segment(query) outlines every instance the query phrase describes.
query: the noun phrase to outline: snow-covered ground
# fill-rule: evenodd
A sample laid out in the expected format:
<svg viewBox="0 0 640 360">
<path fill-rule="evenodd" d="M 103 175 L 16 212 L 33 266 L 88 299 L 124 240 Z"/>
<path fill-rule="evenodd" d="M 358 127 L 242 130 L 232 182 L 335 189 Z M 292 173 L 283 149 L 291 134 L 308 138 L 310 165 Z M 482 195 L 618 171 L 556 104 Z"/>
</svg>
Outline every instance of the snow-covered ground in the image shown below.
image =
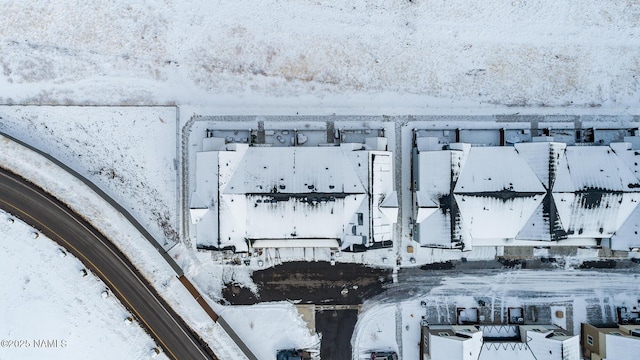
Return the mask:
<svg viewBox="0 0 640 360">
<path fill-rule="evenodd" d="M 267 303 L 249 306 L 235 306 L 225 307 L 221 314 L 238 335 L 244 339 L 247 345 L 259 359 L 274 359 L 278 350 L 289 349 L 307 349 L 317 354 L 320 347 L 320 339 L 318 334 L 312 334 L 293 304 L 285 302 L 279 303 Z"/>
<path fill-rule="evenodd" d="M 407 0 L 306 1 L 288 0 L 213 2 L 204 0 L 166 1 L 116 1 L 98 5 L 65 0 L 53 3 L 5 1 L 0 19 L 0 102 L 122 104 L 173 103 L 207 105 L 274 105 L 281 99 L 298 107 L 360 105 L 378 108 L 425 108 L 436 106 L 495 104 L 508 106 L 637 108 L 640 83 L 638 8 L 633 0 L 538 1 L 504 0 L 483 1 Z"/>
<path fill-rule="evenodd" d="M 396 340 L 396 331 L 397 325 L 396 312 L 400 309 L 395 306 L 390 304 L 370 306 L 365 312 L 360 314 L 352 340 L 352 346 L 354 354 L 354 359 L 368 358 L 368 355 L 373 351 L 389 351 L 398 352 L 398 344 Z"/>
<path fill-rule="evenodd" d="M 114 107 L 0 106 L 0 131 L 51 155 L 88 179 L 113 198 L 126 209 L 167 249 L 177 241 L 178 225 L 177 158 L 176 137 L 177 111 L 176 107 Z"/>
<path fill-rule="evenodd" d="M 89 272 L 81 273 L 85 269 L 81 262 L 43 235 L 33 239 L 34 229 L 0 210 L 0 261 L 2 265 L 0 295 L 0 337 L 2 344 L 0 351 L 0 359 L 79 359 L 88 357 L 94 359 L 152 359 L 152 349 L 156 346 L 153 340 L 137 323 L 125 320 L 131 315 L 114 296 L 101 296 L 106 289 L 105 283 Z M 166 359 L 166 355 L 162 354 L 157 358 Z"/>
<path fill-rule="evenodd" d="M 173 166 L 176 148 L 175 123 L 168 127 L 161 121 L 164 110 L 155 108 L 119 108 L 5 107 L 3 128 L 12 134 L 39 145 L 42 139 L 54 133 L 53 140 L 44 141 L 42 147 L 97 183 L 117 200 L 133 211 L 158 236 L 162 226 L 152 220 L 153 209 L 160 204 L 177 214 L 176 170 Z M 145 240 L 128 225 L 123 225 L 123 219 L 112 210 L 105 211 L 93 195 L 65 174 L 27 151 L 6 143 L 2 157 L 3 163 L 32 178 L 83 212 L 88 218 L 96 220 L 119 241 L 118 245 L 138 264 L 152 281 L 171 302 L 185 312 L 194 327 L 198 328 L 208 341 L 217 345 L 217 349 L 230 356 L 240 356 L 232 345 L 227 349 L 228 339 L 218 326 L 211 323 L 193 303 L 192 299 L 164 266 L 166 265 Z M 222 282 L 235 282 L 254 288 L 249 274 L 258 267 L 254 266 L 214 265 L 209 252 L 195 252 L 183 243 L 171 249 L 171 254 L 207 295 L 216 300 L 221 299 Z M 404 329 L 399 337 L 382 336 L 377 330 L 369 337 L 379 339 L 380 343 L 363 342 L 357 350 L 361 354 L 369 350 L 398 349 L 411 358 L 417 347 L 404 344 L 415 344 L 419 318 L 415 310 L 416 303 L 408 303 L 393 309 L 395 316 L 395 329 Z M 395 257 L 400 253 L 406 266 L 411 255 L 418 258 L 417 264 L 460 258 L 461 253 L 430 249 L 419 249 L 412 255 L 406 253 L 406 245 L 411 244 L 408 234 L 403 232 L 393 251 L 385 250 L 355 255 L 344 253 L 339 261 L 386 265 L 382 259 L 387 256 L 388 266 L 393 266 Z M 240 329 L 241 335 L 255 352 L 267 354 L 286 343 L 275 338 L 269 338 L 258 343 L 252 343 L 251 326 L 235 311 L 213 304 L 217 311 L 223 312 L 231 325 Z M 382 122 L 392 140 L 390 144 L 405 163 L 410 158 L 405 156 L 410 150 L 411 126 L 405 126 L 405 116 L 391 123 Z M 309 334 L 302 336 L 299 318 L 290 316 L 290 321 L 278 323 L 298 329 L 291 334 L 291 345 L 316 346 Z M 91 154 L 89 165 L 95 167 L 107 164 L 123 174 L 122 178 L 98 176 L 89 170 L 80 158 L 85 157 L 84 152 Z M 308 256 L 292 250 L 278 254 L 279 258 L 265 254 L 266 265 Z M 99 118 L 116 115 L 115 130 L 90 132 L 82 130 L 85 122 L 100 128 L 109 128 L 108 124 L 100 123 Z M 485 249 L 464 255 L 469 259 L 493 258 L 500 249 Z M 103 151 L 90 148 L 92 134 L 110 134 L 100 139 Z M 276 311 L 262 314 L 261 320 L 265 325 L 283 317 Z M 127 186 L 137 181 L 148 181 L 156 186 L 130 191 Z M 403 179 L 398 186 L 404 186 L 408 180 L 408 167 L 402 166 L 397 173 Z M 120 159 L 140 158 L 144 167 L 137 166 L 135 161 L 112 161 L 113 153 L 119 155 Z M 157 118 L 161 130 L 157 136 L 152 137 L 147 135 Z M 330 260 L 330 254 L 321 252 L 313 252 L 314 260 Z M 152 202 L 145 199 L 159 188 L 163 189 Z M 154 150 L 163 155 L 158 160 L 148 155 Z M 114 151 L 110 153 L 109 141 L 115 141 Z M 407 185 L 402 196 L 411 196 Z M 160 144 L 170 144 L 170 150 L 164 147 L 160 149 Z M 177 217 L 172 221 L 179 222 Z"/>
</svg>

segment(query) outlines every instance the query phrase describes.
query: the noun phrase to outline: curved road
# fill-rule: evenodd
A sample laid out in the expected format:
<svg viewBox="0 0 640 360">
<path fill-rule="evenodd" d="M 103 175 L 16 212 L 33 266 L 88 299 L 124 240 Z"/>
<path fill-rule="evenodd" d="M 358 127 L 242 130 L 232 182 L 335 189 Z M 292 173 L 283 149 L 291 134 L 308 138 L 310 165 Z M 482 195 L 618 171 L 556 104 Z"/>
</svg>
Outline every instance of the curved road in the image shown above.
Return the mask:
<svg viewBox="0 0 640 360">
<path fill-rule="evenodd" d="M 104 236 L 87 222 L 59 201 L 46 193 L 41 189 L 18 176 L 0 168 L 0 208 L 21 219 L 53 240 L 81 260 L 84 265 L 105 282 L 111 291 L 135 316 L 163 349 L 166 355 L 173 359 L 217 359 L 210 348 L 195 335 L 191 331 L 181 318 L 167 305 L 124 255 Z"/>
</svg>

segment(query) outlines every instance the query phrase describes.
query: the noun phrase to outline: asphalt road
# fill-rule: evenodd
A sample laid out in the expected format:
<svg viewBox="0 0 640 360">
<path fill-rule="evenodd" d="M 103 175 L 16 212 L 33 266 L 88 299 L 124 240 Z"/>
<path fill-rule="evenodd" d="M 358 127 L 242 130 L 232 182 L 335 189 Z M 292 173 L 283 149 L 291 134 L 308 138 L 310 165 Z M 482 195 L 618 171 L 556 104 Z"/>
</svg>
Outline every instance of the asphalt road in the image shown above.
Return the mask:
<svg viewBox="0 0 640 360">
<path fill-rule="evenodd" d="M 362 304 L 365 299 L 383 292 L 386 285 L 392 282 L 392 270 L 376 269 L 357 264 L 338 263 L 332 266 L 327 262 L 290 262 L 260 271 L 255 271 L 252 275 L 252 279 L 259 289 L 257 296 L 248 289 L 232 284 L 227 284 L 223 291 L 224 299 L 234 305 L 249 305 L 261 302 L 276 301 L 297 300 L 305 304 L 340 305 L 355 305 Z"/>
<path fill-rule="evenodd" d="M 0 208 L 16 216 L 59 244 L 76 257 L 108 286 L 110 290 L 137 319 L 163 349 L 168 357 L 174 359 L 217 359 L 211 350 L 198 338 L 167 304 L 163 301 L 149 284 L 122 253 L 98 231 L 63 204 L 34 185 L 0 168 Z"/>
<path fill-rule="evenodd" d="M 324 311 L 316 311 L 315 315 L 316 331 L 321 334 L 322 338 L 320 351 L 322 359 L 350 359 L 352 356 L 351 340 L 354 328 L 357 321 L 358 314 L 358 310 L 326 310 Z"/>
</svg>

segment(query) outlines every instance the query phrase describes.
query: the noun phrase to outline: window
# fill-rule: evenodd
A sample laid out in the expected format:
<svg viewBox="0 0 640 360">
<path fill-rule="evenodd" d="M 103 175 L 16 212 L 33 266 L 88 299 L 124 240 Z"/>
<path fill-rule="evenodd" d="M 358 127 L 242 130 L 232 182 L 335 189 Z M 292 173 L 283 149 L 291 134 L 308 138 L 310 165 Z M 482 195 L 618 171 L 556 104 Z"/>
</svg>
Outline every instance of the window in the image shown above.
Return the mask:
<svg viewBox="0 0 640 360">
<path fill-rule="evenodd" d="M 612 335 L 621 336 L 623 335 L 619 332 L 610 332 L 609 334 Z"/>
<path fill-rule="evenodd" d="M 438 335 L 441 336 L 449 336 L 449 333 L 445 332 L 439 332 Z"/>
<path fill-rule="evenodd" d="M 587 335 L 587 344 L 591 346 L 593 346 L 593 337 L 591 335 Z"/>
</svg>

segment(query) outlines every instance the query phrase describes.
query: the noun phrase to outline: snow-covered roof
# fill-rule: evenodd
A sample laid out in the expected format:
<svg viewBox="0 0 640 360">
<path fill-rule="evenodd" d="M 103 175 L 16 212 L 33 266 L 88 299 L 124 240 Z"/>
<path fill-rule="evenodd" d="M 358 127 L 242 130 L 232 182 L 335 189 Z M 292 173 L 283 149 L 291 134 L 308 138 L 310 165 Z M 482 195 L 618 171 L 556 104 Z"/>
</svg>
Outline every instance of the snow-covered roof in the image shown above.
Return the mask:
<svg viewBox="0 0 640 360">
<path fill-rule="evenodd" d="M 421 180 L 418 185 L 421 192 L 425 194 L 429 194 L 432 199 L 437 200 L 438 195 L 442 195 L 449 194 L 451 185 L 452 168 L 452 164 L 458 152 L 447 150 L 443 151 L 434 151 L 426 152 L 427 156 L 418 156 L 418 169 L 419 173 L 418 178 Z"/>
<path fill-rule="evenodd" d="M 449 238 L 449 247 L 457 247 L 461 240 L 466 248 L 476 245 L 499 246 L 510 245 L 534 245 L 536 241 L 589 240 L 614 237 L 611 246 L 616 249 L 629 249 L 640 244 L 640 237 L 636 232 L 640 224 L 636 217 L 631 217 L 640 203 L 640 177 L 637 169 L 640 158 L 640 152 L 632 150 L 630 145 L 625 143 L 608 146 L 567 146 L 563 143 L 536 142 L 517 144 L 513 147 L 465 147 L 460 144 L 451 145 L 451 150 L 420 151 L 414 161 L 414 181 L 416 185 L 415 202 L 416 239 L 424 246 L 443 246 L 446 242 L 445 233 Z M 618 231 L 625 234 L 624 240 L 619 240 Z M 432 228 L 437 236 L 430 235 Z"/>
<path fill-rule="evenodd" d="M 391 191 L 389 194 L 382 197 L 379 208 L 382 213 L 386 216 L 388 220 L 394 223 L 397 221 L 398 215 L 399 206 L 398 201 L 398 196 L 395 191 Z"/>
<path fill-rule="evenodd" d="M 566 144 L 562 143 L 548 142 L 537 142 L 533 143 L 519 143 L 514 145 L 514 147 L 520 157 L 526 161 L 544 187 L 548 189 L 554 185 L 550 181 L 555 178 L 555 172 L 556 172 L 563 154 L 566 148 Z"/>
<path fill-rule="evenodd" d="M 451 246 L 451 221 L 450 214 L 438 208 L 420 208 L 418 214 L 418 221 L 420 225 L 418 236 L 421 245 L 426 246 L 447 248 Z M 423 228 L 425 231 L 419 231 Z"/>
<path fill-rule="evenodd" d="M 236 207 L 224 213 L 226 219 L 237 219 L 235 226 L 240 229 L 245 223 L 244 235 L 248 239 L 285 239 L 289 238 L 314 239 L 339 239 L 345 231 L 344 226 L 350 222 L 358 212 L 366 212 L 368 207 L 366 194 L 355 194 L 342 197 L 319 195 L 310 195 L 302 197 L 290 197 L 286 195 L 282 197 L 276 197 L 269 195 L 239 195 L 233 196 L 223 195 L 222 199 L 226 201 L 236 199 L 233 203 Z"/>
<path fill-rule="evenodd" d="M 553 192 L 574 192 L 595 189 L 602 191 L 619 191 L 624 192 L 640 190 L 640 182 L 619 156 L 608 146 L 567 146 L 565 156 L 561 161 L 553 188 Z"/>
<path fill-rule="evenodd" d="M 541 200 L 536 209 L 532 212 L 527 221 L 515 237 L 518 240 L 550 241 L 552 238 L 552 227 L 548 216 L 545 212 L 545 202 Z"/>
<path fill-rule="evenodd" d="M 456 168 L 462 157 L 462 151 L 442 150 L 444 151 L 426 151 L 424 156 L 420 155 L 414 160 L 416 164 L 414 171 L 418 171 L 417 178 L 421 180 L 415 184 L 419 187 L 419 191 L 415 193 L 417 209 L 414 220 L 420 225 L 416 232 L 418 240 L 422 246 L 442 247 L 446 248 L 452 245 L 451 209 L 446 206 L 451 203 L 451 183 L 453 178 L 457 179 L 457 174 L 452 169 Z"/>
<path fill-rule="evenodd" d="M 482 332 L 477 332 L 475 333 L 469 333 L 464 337 L 455 335 L 451 336 L 446 336 L 430 335 L 430 354 L 431 360 L 477 360 L 482 346 Z"/>
<path fill-rule="evenodd" d="M 633 248 L 640 248 L 640 231 L 640 206 L 636 206 L 632 213 L 628 216 L 626 220 L 611 238 L 611 250 L 622 250 L 627 251 Z"/>
<path fill-rule="evenodd" d="M 454 189 L 455 194 L 505 192 L 530 193 L 544 193 L 545 189 L 524 157 L 519 156 L 514 147 L 474 147 L 470 151 Z"/>
<path fill-rule="evenodd" d="M 515 359 L 522 360 L 537 360 L 526 343 L 508 342 L 490 342 L 488 343 L 484 343 L 480 355 L 477 359 L 480 360 L 511 360 Z M 561 357 L 557 359 L 562 359 Z"/>
<path fill-rule="evenodd" d="M 307 193 L 334 193 L 361 194 L 365 193 L 368 179 L 368 152 L 345 152 L 339 147 L 310 148 L 306 147 L 293 148 L 287 147 L 274 147 L 268 148 L 250 147 L 233 171 L 231 179 L 220 187 L 223 194 L 253 194 L 286 193 L 290 194 Z M 230 152 L 220 152 L 221 159 L 225 159 Z"/>
<path fill-rule="evenodd" d="M 191 206 L 192 219 L 201 218 L 196 223 L 198 244 L 219 248 L 235 246 L 236 250 L 246 248 L 250 244 L 261 247 L 301 247 L 367 245 L 373 242 L 391 240 L 392 224 L 396 221 L 398 203 L 393 181 L 391 152 L 367 150 L 362 144 L 344 144 L 338 147 L 251 147 L 245 144 L 227 144 L 225 148 L 197 153 L 196 190 L 192 195 Z M 208 204 L 209 213 L 204 214 L 202 204 Z M 285 244 L 282 240 L 296 240 Z"/>
<path fill-rule="evenodd" d="M 584 237 L 609 238 L 619 229 L 635 209 L 640 201 L 640 193 L 606 192 L 597 191 L 589 193 L 553 193 L 553 200 L 565 231 L 571 234 Z"/>
<path fill-rule="evenodd" d="M 190 215 L 192 224 L 195 224 L 199 222 L 206 214 L 209 210 L 208 208 L 191 208 L 190 211 Z"/>
<path fill-rule="evenodd" d="M 527 330 L 525 334 L 527 340 L 527 344 L 529 347 L 536 360 L 554 360 L 558 359 L 567 360 L 580 360 L 580 351 L 579 336 L 553 336 L 553 331 L 535 331 Z"/>
<path fill-rule="evenodd" d="M 616 335 L 609 333 L 605 335 L 606 347 L 606 354 L 602 354 L 604 360 L 636 360 L 640 351 L 640 338 L 634 337 Z"/>
<path fill-rule="evenodd" d="M 429 332 L 429 352 L 432 360 L 456 360 L 460 359 L 469 360 L 503 360 L 519 359 L 542 360 L 580 360 L 579 336 L 555 336 L 555 330 L 561 330 L 554 326 L 543 326 L 539 325 L 527 326 L 499 325 L 490 325 L 488 326 L 480 326 L 480 332 L 468 332 L 460 335 L 455 326 L 437 326 Z M 456 337 L 447 333 L 449 329 L 455 331 Z M 489 339 L 500 339 L 500 341 L 493 341 Z"/>
<path fill-rule="evenodd" d="M 475 239 L 510 239 L 515 238 L 539 205 L 544 197 L 542 194 L 538 194 L 530 196 L 514 197 L 506 199 L 494 196 L 483 196 L 455 194 L 454 196 L 459 208 L 462 219 L 468 225 L 471 236 Z"/>
<path fill-rule="evenodd" d="M 629 168 L 636 178 L 640 180 L 640 162 L 638 162 L 638 158 L 639 152 L 638 148 L 633 149 L 632 144 L 627 142 L 621 143 L 615 143 L 610 145 L 613 150 L 616 154 L 625 164 Z M 640 137 L 635 137 L 636 139 L 640 139 Z"/>
</svg>

